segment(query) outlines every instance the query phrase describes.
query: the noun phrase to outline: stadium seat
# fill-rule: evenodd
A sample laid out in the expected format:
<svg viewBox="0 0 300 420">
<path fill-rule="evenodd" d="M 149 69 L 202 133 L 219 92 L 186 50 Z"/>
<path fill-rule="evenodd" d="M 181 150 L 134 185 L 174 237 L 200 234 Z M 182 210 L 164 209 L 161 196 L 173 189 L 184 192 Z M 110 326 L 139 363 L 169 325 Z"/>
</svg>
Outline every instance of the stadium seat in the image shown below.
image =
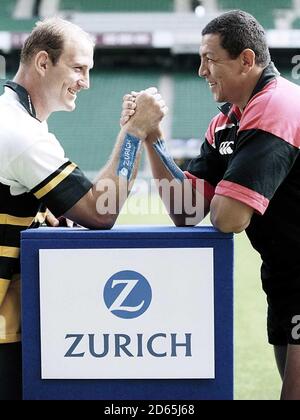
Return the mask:
<svg viewBox="0 0 300 420">
<path fill-rule="evenodd" d="M 292 0 L 272 0 L 271 4 L 267 6 L 266 3 L 259 0 L 218 0 L 219 8 L 222 10 L 241 9 L 246 11 L 250 13 L 256 17 L 259 21 L 266 29 L 270 29 L 275 27 L 274 12 L 275 9 L 288 9 L 292 8 Z"/>
<path fill-rule="evenodd" d="M 293 22 L 292 24 L 292 28 L 295 29 L 300 29 L 300 17 L 297 17 Z"/>
<path fill-rule="evenodd" d="M 174 74 L 174 92 L 173 115 L 172 138 L 177 139 L 204 138 L 207 127 L 213 116 L 217 114 L 218 110 L 205 80 L 199 78 L 195 70 L 195 75 L 191 72 Z"/>
<path fill-rule="evenodd" d="M 16 0 L 2 0 L 1 3 L 1 17 L 11 17 L 16 4 Z"/>
<path fill-rule="evenodd" d="M 119 121 L 121 110 L 122 98 L 124 94 L 133 90 L 140 90 L 150 86 L 157 86 L 159 75 L 152 72 L 142 71 L 136 71 L 112 70 L 110 71 L 94 72 L 91 76 L 91 89 L 81 92 L 77 99 L 77 107 L 75 111 L 71 113 L 62 112 L 53 114 L 49 120 L 49 129 L 56 134 L 59 140 L 62 144 L 69 158 L 80 166 L 85 172 L 90 172 L 98 171 L 107 161 L 111 153 L 117 135 L 119 131 Z"/>
<path fill-rule="evenodd" d="M 149 12 L 149 11 L 153 12 L 157 11 L 162 12 L 168 12 L 173 10 L 174 8 L 173 0 L 128 0 L 100 0 L 102 1 L 94 0 L 61 0 L 60 10 L 74 10 L 84 12 Z"/>
<path fill-rule="evenodd" d="M 27 32 L 29 33 L 35 25 L 35 24 L 37 20 L 36 18 L 28 19 L 13 19 L 10 17 L 4 17 L 0 16 L 0 25 L 1 31 L 22 32 Z"/>
<path fill-rule="evenodd" d="M 0 31 L 26 32 L 30 32 L 34 25 L 35 25 L 36 19 L 13 19 L 13 13 L 15 9 L 16 4 L 16 0 L 1 0 L 0 24 Z"/>
</svg>

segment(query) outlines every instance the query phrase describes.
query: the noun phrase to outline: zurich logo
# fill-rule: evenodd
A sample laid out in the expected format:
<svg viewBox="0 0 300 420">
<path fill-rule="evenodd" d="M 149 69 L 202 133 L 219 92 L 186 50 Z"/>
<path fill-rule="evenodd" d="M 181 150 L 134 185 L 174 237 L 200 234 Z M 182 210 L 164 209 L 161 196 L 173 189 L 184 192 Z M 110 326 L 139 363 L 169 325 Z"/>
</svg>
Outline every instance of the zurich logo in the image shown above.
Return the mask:
<svg viewBox="0 0 300 420">
<path fill-rule="evenodd" d="M 152 299 L 152 291 L 149 283 L 146 278 L 137 272 L 129 270 L 125 270 L 116 273 L 107 280 L 104 289 L 104 300 L 105 304 L 111 313 L 118 317 L 127 319 L 140 317 L 148 308 Z"/>
</svg>

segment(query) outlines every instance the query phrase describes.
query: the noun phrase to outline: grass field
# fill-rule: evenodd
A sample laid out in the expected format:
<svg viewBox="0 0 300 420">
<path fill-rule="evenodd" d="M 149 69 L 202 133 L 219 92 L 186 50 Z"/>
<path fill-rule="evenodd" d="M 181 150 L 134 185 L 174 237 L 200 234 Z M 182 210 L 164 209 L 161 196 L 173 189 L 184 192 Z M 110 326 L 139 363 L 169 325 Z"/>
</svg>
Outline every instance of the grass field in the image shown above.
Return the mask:
<svg viewBox="0 0 300 420">
<path fill-rule="evenodd" d="M 234 342 L 235 362 L 235 400 L 271 400 L 278 399 L 280 394 L 281 382 L 275 363 L 272 347 L 267 343 L 266 328 L 266 305 L 265 296 L 261 288 L 259 273 L 260 267 L 260 256 L 251 248 L 247 236 L 243 233 L 235 236 L 235 256 L 234 279 L 235 288 L 234 305 L 234 330 L 235 338 Z M 159 214 L 147 214 L 147 206 L 143 197 L 133 195 L 129 199 L 128 204 L 131 211 L 141 205 L 143 209 L 143 215 L 129 215 L 126 207 L 119 217 L 117 223 L 134 225 L 141 224 L 173 225 L 171 220 L 160 204 L 158 206 L 160 210 Z M 209 220 L 205 219 L 203 224 L 208 224 Z"/>
<path fill-rule="evenodd" d="M 251 247 L 245 234 L 235 235 L 235 265 L 234 269 L 235 297 L 234 302 L 235 318 L 234 332 L 235 330 L 235 399 L 254 400 L 260 399 L 269 400 L 278 399 L 280 394 L 281 382 L 274 359 L 272 346 L 267 343 L 266 328 L 266 302 L 264 293 L 261 288 L 260 277 L 260 257 Z"/>
</svg>

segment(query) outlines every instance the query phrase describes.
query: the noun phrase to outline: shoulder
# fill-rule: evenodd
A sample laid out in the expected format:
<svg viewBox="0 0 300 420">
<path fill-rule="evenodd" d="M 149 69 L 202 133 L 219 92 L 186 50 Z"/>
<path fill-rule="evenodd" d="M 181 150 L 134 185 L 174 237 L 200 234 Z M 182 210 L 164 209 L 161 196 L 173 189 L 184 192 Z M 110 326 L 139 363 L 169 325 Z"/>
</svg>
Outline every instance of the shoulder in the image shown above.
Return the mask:
<svg viewBox="0 0 300 420">
<path fill-rule="evenodd" d="M 0 161 L 7 164 L 26 152 L 33 148 L 38 147 L 40 143 L 47 143 L 48 147 L 54 147 L 61 150 L 61 147 L 55 136 L 48 132 L 48 128 L 46 123 L 41 123 L 26 113 L 22 109 L 6 103 L 4 107 L 0 101 Z"/>
<path fill-rule="evenodd" d="M 297 147 L 300 147 L 299 126 L 300 128 L 300 109 L 299 105 L 300 101 L 300 87 L 282 77 L 278 77 L 265 86 L 265 88 L 251 99 L 244 111 L 241 118 L 239 131 L 254 130 L 261 130 L 272 134 L 280 138 Z"/>
</svg>

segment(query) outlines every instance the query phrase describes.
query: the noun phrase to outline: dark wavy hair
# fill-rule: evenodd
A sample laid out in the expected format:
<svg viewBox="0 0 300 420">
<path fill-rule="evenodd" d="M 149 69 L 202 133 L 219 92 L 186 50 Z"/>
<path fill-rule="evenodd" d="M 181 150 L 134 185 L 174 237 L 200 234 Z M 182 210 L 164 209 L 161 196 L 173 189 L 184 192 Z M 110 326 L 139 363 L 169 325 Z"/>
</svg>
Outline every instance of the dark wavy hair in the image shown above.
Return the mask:
<svg viewBox="0 0 300 420">
<path fill-rule="evenodd" d="M 203 30 L 201 35 L 212 34 L 219 34 L 221 39 L 221 45 L 229 54 L 232 59 L 237 58 L 243 50 L 248 48 L 254 51 L 256 58 L 256 64 L 262 67 L 266 67 L 271 62 L 270 54 L 267 43 L 265 31 L 256 19 L 250 14 L 240 10 L 232 10 L 221 15 L 209 22 Z"/>
</svg>

